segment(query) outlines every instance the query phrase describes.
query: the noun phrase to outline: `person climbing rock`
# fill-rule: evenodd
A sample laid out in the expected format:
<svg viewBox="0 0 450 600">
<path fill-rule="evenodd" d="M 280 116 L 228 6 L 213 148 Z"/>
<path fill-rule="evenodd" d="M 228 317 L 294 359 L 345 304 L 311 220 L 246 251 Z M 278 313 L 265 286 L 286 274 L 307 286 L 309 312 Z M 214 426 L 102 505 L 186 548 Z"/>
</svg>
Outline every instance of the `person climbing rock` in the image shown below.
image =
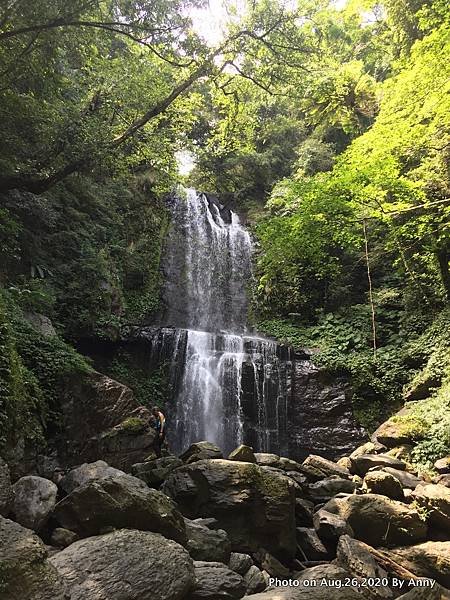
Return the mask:
<svg viewBox="0 0 450 600">
<path fill-rule="evenodd" d="M 162 447 L 164 443 L 166 435 L 166 431 L 165 416 L 161 411 L 159 407 L 155 406 L 152 410 L 152 414 L 154 418 L 153 425 L 157 433 L 157 436 L 155 442 L 155 451 L 158 458 L 162 456 Z"/>
</svg>

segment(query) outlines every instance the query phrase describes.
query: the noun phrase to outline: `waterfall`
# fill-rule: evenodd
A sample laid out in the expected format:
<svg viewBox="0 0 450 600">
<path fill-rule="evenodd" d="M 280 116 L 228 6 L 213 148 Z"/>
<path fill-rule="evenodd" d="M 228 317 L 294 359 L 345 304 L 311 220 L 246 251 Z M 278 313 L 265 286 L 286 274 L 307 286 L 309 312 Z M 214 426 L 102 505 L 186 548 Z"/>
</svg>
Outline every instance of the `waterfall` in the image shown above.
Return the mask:
<svg viewBox="0 0 450 600">
<path fill-rule="evenodd" d="M 165 326 L 156 332 L 153 345 L 160 358 L 170 362 L 170 387 L 174 390 L 175 402 L 170 411 L 171 447 L 179 453 L 195 441 L 206 440 L 216 443 L 226 454 L 242 441 L 250 441 L 256 450 L 269 451 L 280 446 L 279 434 L 286 428 L 286 360 L 281 367 L 278 345 L 272 341 L 250 335 L 247 323 L 248 304 L 246 291 L 251 278 L 252 241 L 248 231 L 241 225 L 238 215 L 226 209 L 217 202 L 193 190 L 187 190 L 185 194 L 176 195 L 171 200 L 172 224 L 167 240 L 166 259 L 163 266 L 165 276 L 164 301 L 167 308 L 164 320 Z"/>
</svg>

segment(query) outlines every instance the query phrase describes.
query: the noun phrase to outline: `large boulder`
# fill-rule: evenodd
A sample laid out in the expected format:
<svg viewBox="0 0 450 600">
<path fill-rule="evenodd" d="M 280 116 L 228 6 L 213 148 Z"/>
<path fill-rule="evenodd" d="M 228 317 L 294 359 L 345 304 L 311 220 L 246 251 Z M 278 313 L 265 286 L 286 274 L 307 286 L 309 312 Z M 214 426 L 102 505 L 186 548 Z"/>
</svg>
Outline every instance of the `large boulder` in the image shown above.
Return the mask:
<svg viewBox="0 0 450 600">
<path fill-rule="evenodd" d="M 412 546 L 390 549 L 388 554 L 390 558 L 402 566 L 416 575 L 434 579 L 444 587 L 450 588 L 450 541 L 444 542 L 435 542 L 429 541 L 424 543 Z"/>
<path fill-rule="evenodd" d="M 425 508 L 427 512 L 429 522 L 439 528 L 450 534 L 450 488 L 440 484 L 422 484 L 417 486 L 412 496 L 418 506 Z"/>
<path fill-rule="evenodd" d="M 75 533 L 69 530 L 62 528 L 55 528 L 52 533 L 50 541 L 52 546 L 59 548 L 65 548 L 75 542 L 79 540 L 79 536 Z"/>
<path fill-rule="evenodd" d="M 448 456 L 443 458 L 439 459 L 434 463 L 434 467 L 436 471 L 440 474 L 449 474 L 450 472 L 450 456 Z"/>
<path fill-rule="evenodd" d="M 130 388 L 100 373 L 94 372 L 84 377 L 69 380 L 61 399 L 61 431 L 58 437 L 62 441 L 59 445 L 59 454 L 65 464 L 76 465 L 82 462 L 92 462 L 102 459 L 112 466 L 128 472 L 133 464 L 143 461 L 153 450 L 156 433 L 150 425 L 150 411 L 137 403 Z"/>
<path fill-rule="evenodd" d="M 409 444 L 412 440 L 411 433 L 410 433 L 401 418 L 407 416 L 410 411 L 410 407 L 406 406 L 395 415 L 380 425 L 376 431 L 372 434 L 372 439 L 384 445 L 389 448 L 397 447 L 403 444 Z"/>
<path fill-rule="evenodd" d="M 314 527 L 320 539 L 323 540 L 334 543 L 343 535 L 348 535 L 353 537 L 353 531 L 347 521 L 334 514 L 331 513 L 323 509 L 319 509 L 314 515 L 313 520 Z"/>
<path fill-rule="evenodd" d="M 399 480 L 389 473 L 382 471 L 371 471 L 365 475 L 362 489 L 368 493 L 383 495 L 395 500 L 400 500 L 404 499 L 403 488 Z"/>
<path fill-rule="evenodd" d="M 228 533 L 234 551 L 245 552 L 253 552 L 263 547 L 276 556 L 290 558 L 295 555 L 295 499 L 294 490 L 289 479 L 253 464 L 226 460 L 202 460 L 180 468 L 170 474 L 163 486 L 163 491 L 175 500 L 183 513 L 189 518 L 204 517 L 212 517 L 217 519 L 219 527 Z"/>
<path fill-rule="evenodd" d="M 134 464 L 132 467 L 132 471 L 133 475 L 142 480 L 151 487 L 159 488 L 160 486 L 171 472 L 183 464 L 182 460 L 175 456 L 167 456 L 140 463 Z"/>
<path fill-rule="evenodd" d="M 369 441 L 354 449 L 351 453 L 348 458 L 352 459 L 362 455 L 383 453 L 388 449 L 383 445 L 376 441 Z"/>
<path fill-rule="evenodd" d="M 401 484 L 403 488 L 414 489 L 422 480 L 418 477 L 411 473 L 390 467 L 385 467 L 381 470 L 395 477 Z"/>
<path fill-rule="evenodd" d="M 221 529 L 214 530 L 209 528 L 194 520 L 185 519 L 187 539 L 188 538 L 186 547 L 193 559 L 199 561 L 213 561 L 225 563 L 229 562 L 231 551 L 231 544 L 225 531 Z"/>
<path fill-rule="evenodd" d="M 55 507 L 58 489 L 54 483 L 46 479 L 35 476 L 24 476 L 13 485 L 14 495 L 13 511 L 17 522 L 24 526 L 37 531 L 41 530 L 46 523 L 49 516 Z"/>
<path fill-rule="evenodd" d="M 316 561 L 327 560 L 331 558 L 329 550 L 323 543 L 313 528 L 305 528 L 301 527 L 297 529 L 297 543 L 300 550 L 300 556 L 303 560 Z"/>
<path fill-rule="evenodd" d="M 342 568 L 332 564 L 325 564 L 306 569 L 295 579 L 279 580 L 275 582 L 269 580 L 270 587 L 264 592 L 249 596 L 245 596 L 243 600 L 331 600 L 365 600 L 364 596 L 360 594 L 360 588 L 351 586 L 350 574 Z"/>
<path fill-rule="evenodd" d="M 295 505 L 295 513 L 296 525 L 300 527 L 305 526 L 309 527 L 312 526 L 313 522 L 314 504 L 307 500 L 300 498 L 296 498 Z"/>
<path fill-rule="evenodd" d="M 47 551 L 41 540 L 31 531 L 12 521 L 0 516 L 0 600 L 65 600 L 63 583 L 55 568 L 47 560 Z"/>
<path fill-rule="evenodd" d="M 242 444 L 232 451 L 229 456 L 229 460 L 234 460 L 238 461 L 256 463 L 256 458 L 252 448 L 248 446 Z"/>
<path fill-rule="evenodd" d="M 256 461 L 256 463 L 261 466 L 264 466 L 276 468 L 281 468 L 280 456 L 269 453 L 256 453 L 254 454 Z"/>
<path fill-rule="evenodd" d="M 223 458 L 222 452 L 218 446 L 210 442 L 206 441 L 201 441 L 193 444 L 179 457 L 184 463 L 189 464 L 200 460 L 209 459 L 219 459 Z"/>
<path fill-rule="evenodd" d="M 333 475 L 314 483 L 309 484 L 306 488 L 306 492 L 309 498 L 317 502 L 322 502 L 329 499 L 335 495 L 342 492 L 347 493 L 353 493 L 357 487 L 357 483 L 351 480 L 334 475 Z"/>
<path fill-rule="evenodd" d="M 315 469 L 322 473 L 322 478 L 329 477 L 335 475 L 344 478 L 349 478 L 349 471 L 345 468 L 338 465 L 332 461 L 316 455 L 310 455 L 303 461 L 302 465 L 306 467 L 310 467 Z"/>
<path fill-rule="evenodd" d="M 108 465 L 105 461 L 99 460 L 92 463 L 85 463 L 77 467 L 70 470 L 61 480 L 59 484 L 62 489 L 68 494 L 80 486 L 91 481 L 94 481 L 105 477 L 120 476 L 125 474 L 124 472 Z"/>
<path fill-rule="evenodd" d="M 394 546 L 412 544 L 423 541 L 426 537 L 427 531 L 427 525 L 422 521 L 418 512 L 400 502 L 391 500 L 386 497 L 373 494 L 351 495 L 341 497 L 336 497 L 328 502 L 323 509 L 339 516 L 349 524 L 354 533 L 354 537 L 373 546 Z"/>
<path fill-rule="evenodd" d="M 351 458 L 352 464 L 351 472 L 362 477 L 373 467 L 389 467 L 400 470 L 406 470 L 406 464 L 402 461 L 386 454 L 366 454 Z"/>
<path fill-rule="evenodd" d="M 129 528 L 160 533 L 169 538 L 181 543 L 186 543 L 186 534 L 184 520 L 171 500 L 161 492 L 151 489 L 142 481 L 129 475 L 123 475 L 115 477 L 107 477 L 81 485 L 56 505 L 54 513 L 56 520 L 65 528 L 75 532 L 82 537 L 98 534 L 108 528 Z"/>
<path fill-rule="evenodd" d="M 266 581 L 263 574 L 260 569 L 253 564 L 244 575 L 244 581 L 246 589 L 246 594 L 255 594 L 259 592 L 264 591 L 266 587 Z"/>
<path fill-rule="evenodd" d="M 368 550 L 367 545 L 344 534 L 340 539 L 337 547 L 336 564 L 349 572 L 352 577 L 358 578 L 362 587 L 364 581 L 371 579 L 378 581 L 388 580 L 388 573 L 382 568 L 378 564 Z M 364 586 L 364 593 L 368 599 L 379 600 L 388 600 L 395 597 L 393 590 L 386 586 L 378 585 Z"/>
<path fill-rule="evenodd" d="M 8 516 L 12 504 L 13 498 L 13 492 L 11 482 L 9 469 L 7 464 L 0 456 L 0 515 L 4 516 Z"/>
<path fill-rule="evenodd" d="M 214 562 L 194 561 L 196 583 L 194 589 L 189 596 L 189 600 L 238 600 L 242 598 L 246 591 L 246 586 L 242 577 L 222 563 L 218 562 Z"/>
<path fill-rule="evenodd" d="M 450 474 L 443 474 L 445 475 L 441 475 L 436 478 L 436 483 L 438 483 L 441 485 L 443 485 L 450 488 Z"/>
<path fill-rule="evenodd" d="M 77 542 L 53 556 L 50 561 L 64 578 L 71 600 L 183 600 L 194 585 L 194 571 L 192 561 L 186 550 L 178 544 L 155 533 L 132 530 L 120 530 L 105 535 L 88 538 Z"/>
<path fill-rule="evenodd" d="M 250 568 L 253 564 L 253 560 L 249 555 L 242 553 L 231 553 L 229 562 L 228 567 L 232 570 L 243 576 Z"/>
<path fill-rule="evenodd" d="M 398 597 L 398 600 L 449 600 L 450 596 L 449 591 L 444 589 L 438 584 L 434 584 L 433 587 L 428 586 L 420 587 L 407 587 L 410 591 L 407 592 Z"/>
</svg>

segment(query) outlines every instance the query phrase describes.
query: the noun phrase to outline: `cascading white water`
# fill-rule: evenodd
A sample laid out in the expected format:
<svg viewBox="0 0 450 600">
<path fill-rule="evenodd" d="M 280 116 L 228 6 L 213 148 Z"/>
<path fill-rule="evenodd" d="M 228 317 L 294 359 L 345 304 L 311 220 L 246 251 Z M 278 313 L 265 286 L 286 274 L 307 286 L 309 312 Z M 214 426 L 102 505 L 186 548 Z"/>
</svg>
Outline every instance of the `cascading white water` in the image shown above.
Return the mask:
<svg viewBox="0 0 450 600">
<path fill-rule="evenodd" d="M 278 427 L 278 416 L 268 415 L 268 404 L 275 397 L 277 410 L 282 387 L 277 365 L 277 347 L 274 342 L 249 336 L 247 330 L 247 286 L 250 280 L 252 244 L 249 233 L 240 223 L 238 215 L 219 207 L 217 203 L 192 189 L 173 198 L 172 209 L 173 219 L 168 241 L 168 258 L 165 270 L 166 279 L 165 300 L 167 305 L 166 324 L 177 331 L 174 342 L 171 332 L 172 358 L 172 379 L 178 381 L 175 414 L 170 421 L 173 430 L 172 445 L 175 451 L 181 451 L 194 442 L 204 439 L 216 443 L 226 453 L 244 440 L 244 428 L 241 402 L 243 367 L 249 366 L 253 374 L 253 393 L 257 408 L 257 423 L 255 430 L 257 449 L 269 450 L 274 428 Z M 164 348 L 166 332 L 163 328 L 159 345 Z"/>
</svg>

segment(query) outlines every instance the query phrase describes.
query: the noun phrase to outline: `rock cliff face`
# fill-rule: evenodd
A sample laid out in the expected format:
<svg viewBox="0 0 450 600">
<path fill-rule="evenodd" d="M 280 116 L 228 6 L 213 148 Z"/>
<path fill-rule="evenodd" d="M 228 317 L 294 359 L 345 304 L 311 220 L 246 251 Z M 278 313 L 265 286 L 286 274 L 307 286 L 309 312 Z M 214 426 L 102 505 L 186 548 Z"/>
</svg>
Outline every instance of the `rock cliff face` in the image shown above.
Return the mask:
<svg viewBox="0 0 450 600">
<path fill-rule="evenodd" d="M 334 459 L 350 453 L 355 447 L 367 440 L 367 434 L 363 428 L 358 425 L 353 416 L 351 400 L 351 388 L 344 378 L 333 377 L 320 369 L 311 361 L 311 357 L 306 354 L 304 358 L 298 357 L 293 361 L 291 394 L 288 403 L 288 425 L 286 434 L 288 447 L 287 455 L 297 460 L 303 459 L 309 454 L 314 453 L 329 458 Z"/>
</svg>

